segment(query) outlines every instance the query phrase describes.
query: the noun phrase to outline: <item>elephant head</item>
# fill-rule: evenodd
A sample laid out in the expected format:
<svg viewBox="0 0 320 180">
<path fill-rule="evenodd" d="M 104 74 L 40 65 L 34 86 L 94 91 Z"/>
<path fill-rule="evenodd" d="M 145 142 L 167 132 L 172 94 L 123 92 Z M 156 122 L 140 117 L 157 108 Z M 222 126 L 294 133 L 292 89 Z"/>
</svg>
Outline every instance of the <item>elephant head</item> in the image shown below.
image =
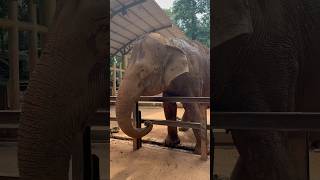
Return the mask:
<svg viewBox="0 0 320 180">
<path fill-rule="evenodd" d="M 213 43 L 214 47 L 215 47 L 239 35 L 253 32 L 252 21 L 249 10 L 248 0 L 217 0 L 213 2 L 214 14 L 213 19 L 214 17 L 214 25 Z"/>
<path fill-rule="evenodd" d="M 172 80 L 184 73 L 189 72 L 189 68 L 186 54 L 176 46 L 170 45 L 169 41 L 159 34 L 155 33 L 146 35 L 136 42 L 133 48 L 131 58 L 129 61 L 129 65 L 120 86 L 116 108 L 116 114 L 118 123 L 120 127 L 128 136 L 136 138 L 142 137 L 150 132 L 152 128 L 152 125 L 148 125 L 144 128 L 137 128 L 133 127 L 131 119 L 131 114 L 135 104 L 141 95 L 157 95 L 167 88 Z"/>
<path fill-rule="evenodd" d="M 19 130 L 18 157 L 19 173 L 22 180 L 41 180 L 45 179 L 50 180 L 68 180 L 68 175 L 69 161 L 71 153 L 73 141 L 75 134 L 80 133 L 88 122 L 86 120 L 93 115 L 98 108 L 106 104 L 105 100 L 107 90 L 106 86 L 107 82 L 106 73 L 108 52 L 109 20 L 108 16 L 109 10 L 109 1 L 74 0 L 60 1 L 58 3 L 58 9 L 46 40 L 46 44 L 39 61 L 36 65 L 31 75 L 27 92 L 24 98 L 20 120 Z"/>
</svg>

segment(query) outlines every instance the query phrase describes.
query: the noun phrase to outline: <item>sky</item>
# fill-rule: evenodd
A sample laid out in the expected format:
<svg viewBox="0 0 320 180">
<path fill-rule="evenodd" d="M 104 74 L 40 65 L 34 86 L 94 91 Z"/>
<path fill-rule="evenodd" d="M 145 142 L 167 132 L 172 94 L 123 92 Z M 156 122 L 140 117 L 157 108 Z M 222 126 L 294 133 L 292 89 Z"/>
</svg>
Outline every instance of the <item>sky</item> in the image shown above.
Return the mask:
<svg viewBox="0 0 320 180">
<path fill-rule="evenodd" d="M 155 0 L 159 6 L 163 9 L 167 9 L 171 7 L 172 7 L 173 1 L 174 0 Z"/>
</svg>

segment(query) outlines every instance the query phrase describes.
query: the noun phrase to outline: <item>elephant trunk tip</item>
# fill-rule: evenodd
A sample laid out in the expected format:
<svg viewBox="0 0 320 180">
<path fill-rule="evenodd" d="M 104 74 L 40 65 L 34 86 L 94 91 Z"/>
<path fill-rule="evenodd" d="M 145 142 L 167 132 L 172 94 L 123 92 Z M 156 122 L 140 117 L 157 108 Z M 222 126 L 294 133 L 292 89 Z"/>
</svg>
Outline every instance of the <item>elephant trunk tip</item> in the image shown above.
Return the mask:
<svg viewBox="0 0 320 180">
<path fill-rule="evenodd" d="M 121 121 L 118 121 L 118 124 L 121 130 L 127 135 L 133 138 L 141 138 L 149 133 L 153 128 L 153 124 L 149 121 L 148 121 L 144 123 L 146 127 L 142 128 L 135 128 L 131 126 L 130 128 L 127 124 L 128 123 L 121 123 Z"/>
</svg>

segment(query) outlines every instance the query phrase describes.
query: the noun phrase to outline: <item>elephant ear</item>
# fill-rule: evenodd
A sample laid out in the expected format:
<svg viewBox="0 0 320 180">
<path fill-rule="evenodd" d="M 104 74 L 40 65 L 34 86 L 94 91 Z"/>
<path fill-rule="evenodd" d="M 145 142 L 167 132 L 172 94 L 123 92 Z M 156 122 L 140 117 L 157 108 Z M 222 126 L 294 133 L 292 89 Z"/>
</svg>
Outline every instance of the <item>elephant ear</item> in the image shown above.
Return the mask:
<svg viewBox="0 0 320 180">
<path fill-rule="evenodd" d="M 215 0 L 213 2 L 214 14 L 213 19 L 214 17 L 214 24 L 213 29 L 214 27 L 213 43 L 214 47 L 215 47 L 226 41 L 227 41 L 239 35 L 253 32 L 252 21 L 249 9 L 248 0 Z"/>
<path fill-rule="evenodd" d="M 189 72 L 189 69 L 187 57 L 185 53 L 179 48 L 175 46 L 170 45 L 166 45 L 167 49 L 167 52 L 169 57 L 165 66 L 164 71 L 164 81 L 166 88 L 171 82 L 171 81 L 180 75 L 184 73 Z"/>
</svg>

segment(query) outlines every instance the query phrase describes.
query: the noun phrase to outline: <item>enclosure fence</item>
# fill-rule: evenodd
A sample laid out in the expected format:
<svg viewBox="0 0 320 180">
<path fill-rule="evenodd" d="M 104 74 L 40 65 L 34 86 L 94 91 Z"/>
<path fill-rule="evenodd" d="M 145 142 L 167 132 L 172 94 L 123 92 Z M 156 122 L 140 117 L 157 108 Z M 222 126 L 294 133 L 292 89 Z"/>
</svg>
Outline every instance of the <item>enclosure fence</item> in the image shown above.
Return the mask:
<svg viewBox="0 0 320 180">
<path fill-rule="evenodd" d="M 203 132 L 210 128 L 210 164 L 214 165 L 214 145 L 215 145 L 213 129 L 232 129 L 255 130 L 266 130 L 289 131 L 302 131 L 306 132 L 313 131 L 320 131 L 320 113 L 304 112 L 211 112 L 210 126 L 206 124 L 203 120 L 199 123 L 172 121 L 167 120 L 163 121 L 148 119 L 141 119 L 140 113 L 136 104 L 135 117 L 135 124 L 137 128 L 143 122 L 148 121 L 157 125 L 163 125 L 177 127 L 199 128 Z M 140 97 L 144 101 L 173 102 L 180 101 L 193 103 L 195 102 L 199 103 L 208 102 L 209 98 L 198 98 L 168 97 Z M 13 124 L 17 125 L 19 122 L 20 110 L 0 110 L 0 124 Z M 106 110 L 98 110 L 95 114 L 95 116 L 90 119 L 91 126 L 108 126 L 108 120 L 114 121 L 116 118 L 109 118 L 110 111 Z M 82 146 L 84 150 L 82 152 L 87 154 L 78 158 L 76 160 L 84 162 L 91 162 L 91 155 L 90 146 Z M 90 128 L 87 128 L 84 134 L 85 138 L 86 144 L 90 144 Z M 139 143 L 139 139 L 135 139 L 133 144 L 135 149 L 141 148 L 141 140 Z M 305 167 L 309 177 L 309 162 L 306 165 Z M 110 97 L 111 101 L 115 101 L 117 97 Z M 213 174 L 213 167 L 210 168 L 210 173 Z M 309 161 L 309 157 L 305 156 L 307 162 Z M 205 154 L 202 154 L 201 158 L 205 158 Z M 92 170 L 87 165 L 88 171 Z M 79 144 L 84 144 L 81 140 Z M 106 138 L 109 139 L 109 133 Z M 201 139 L 205 139 L 204 135 Z"/>
<path fill-rule="evenodd" d="M 111 83 L 110 88 L 111 86 L 111 91 L 110 91 L 112 96 L 116 96 L 117 95 L 117 91 L 119 87 L 124 74 L 125 70 L 127 66 L 127 55 L 122 55 L 120 64 L 114 61 L 111 65 L 110 68 L 111 76 L 110 81 Z"/>
<path fill-rule="evenodd" d="M 20 101 L 19 78 L 19 31 L 29 31 L 29 72 L 31 72 L 38 59 L 38 49 L 37 47 L 39 39 L 38 38 L 38 33 L 42 34 L 45 40 L 45 35 L 52 20 L 55 10 L 56 0 L 49 0 L 39 1 L 39 12 L 37 10 L 37 5 L 35 0 L 28 0 L 28 6 L 29 22 L 18 21 L 18 0 L 7 0 L 8 12 L 8 18 L 0 18 L 0 29 L 8 29 L 8 40 L 9 74 L 9 79 L 7 91 L 8 93 L 8 104 L 10 109 L 20 109 Z M 43 18 L 42 25 L 38 24 L 38 20 L 37 18 L 38 12 Z"/>
</svg>

